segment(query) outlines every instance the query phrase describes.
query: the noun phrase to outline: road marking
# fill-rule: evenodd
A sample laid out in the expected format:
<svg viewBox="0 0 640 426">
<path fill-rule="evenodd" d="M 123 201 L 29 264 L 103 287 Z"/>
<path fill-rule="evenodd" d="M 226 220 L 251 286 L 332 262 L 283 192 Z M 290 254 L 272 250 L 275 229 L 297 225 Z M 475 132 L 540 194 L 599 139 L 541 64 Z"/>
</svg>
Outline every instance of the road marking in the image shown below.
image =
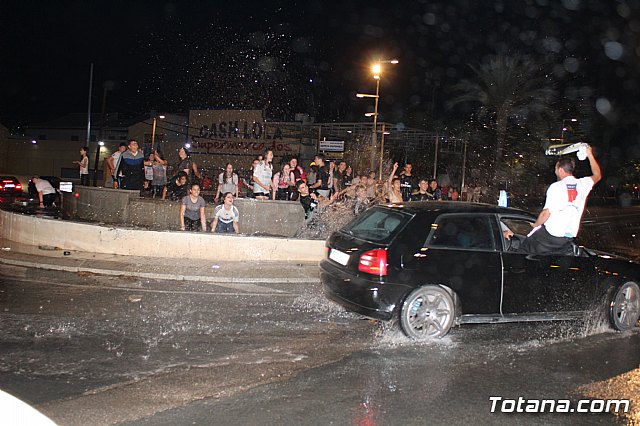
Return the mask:
<svg viewBox="0 0 640 426">
<path fill-rule="evenodd" d="M 242 292 L 220 292 L 202 291 L 168 290 L 153 289 L 149 288 L 109 286 L 86 284 L 76 284 L 46 281 L 26 278 L 18 278 L 11 276 L 6 277 L 14 280 L 14 281 L 40 284 L 48 286 L 52 285 L 62 287 L 88 289 L 86 288 L 143 293 L 172 294 L 197 295 L 234 296 L 269 296 L 296 297 L 299 295 L 252 284 L 216 283 L 208 283 L 218 286 L 238 290 L 242 290 Z"/>
<path fill-rule="evenodd" d="M 164 273 L 154 273 L 135 271 L 115 270 L 92 268 L 81 266 L 72 266 L 38 263 L 14 259 L 0 258 L 0 264 L 61 271 L 74 273 L 83 272 L 107 276 L 128 276 L 138 278 L 143 278 L 157 280 L 205 282 L 214 284 L 225 283 L 232 283 L 236 284 L 249 283 L 267 283 L 271 284 L 290 283 L 298 284 L 307 283 L 318 283 L 320 278 L 296 277 L 276 277 L 278 278 L 264 277 L 257 278 L 251 277 L 221 277 L 198 275 L 170 274 Z"/>
<path fill-rule="evenodd" d="M 23 278 L 27 276 L 26 275 L 27 268 L 22 266 L 4 265 L 0 265 L 0 271 L 5 275 L 9 277 L 19 277 Z"/>
</svg>

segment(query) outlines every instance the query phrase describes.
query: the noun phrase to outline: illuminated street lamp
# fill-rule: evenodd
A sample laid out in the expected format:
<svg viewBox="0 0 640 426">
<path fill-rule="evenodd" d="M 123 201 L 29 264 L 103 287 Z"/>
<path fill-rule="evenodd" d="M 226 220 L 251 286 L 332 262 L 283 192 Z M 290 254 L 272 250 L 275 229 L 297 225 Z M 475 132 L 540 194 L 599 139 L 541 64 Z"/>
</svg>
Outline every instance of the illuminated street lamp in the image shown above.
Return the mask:
<svg viewBox="0 0 640 426">
<path fill-rule="evenodd" d="M 155 139 L 155 134 L 156 130 L 157 118 L 164 119 L 165 117 L 164 115 L 160 115 L 156 117 L 156 115 L 155 114 L 153 118 L 152 131 L 151 151 L 152 153 L 154 149 Z"/>
<path fill-rule="evenodd" d="M 376 91 L 375 95 L 371 94 L 364 94 L 358 93 L 355 97 L 362 98 L 374 98 L 375 100 L 374 113 L 366 113 L 365 116 L 373 116 L 372 142 L 371 159 L 371 166 L 370 170 L 375 170 L 375 154 L 377 151 L 377 135 L 378 131 L 377 124 L 378 118 L 379 92 L 382 69 L 382 64 L 386 63 L 395 64 L 400 63 L 396 58 L 391 60 L 382 60 L 378 61 L 372 65 L 372 69 L 373 77 L 376 81 Z M 380 178 L 382 178 L 381 173 L 383 157 L 381 152 L 380 161 Z"/>
</svg>

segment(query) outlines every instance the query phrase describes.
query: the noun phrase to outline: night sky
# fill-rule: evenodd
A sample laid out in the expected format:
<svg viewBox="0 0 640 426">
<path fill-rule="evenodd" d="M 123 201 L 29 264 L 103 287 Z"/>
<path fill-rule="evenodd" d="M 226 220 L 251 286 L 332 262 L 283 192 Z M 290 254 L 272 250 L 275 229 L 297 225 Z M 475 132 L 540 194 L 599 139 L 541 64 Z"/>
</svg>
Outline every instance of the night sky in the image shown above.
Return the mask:
<svg viewBox="0 0 640 426">
<path fill-rule="evenodd" d="M 640 92 L 640 1 L 599 0 L 525 0 L 483 1 L 461 0 L 340 1 L 330 0 L 245 2 L 241 1 L 0 1 L 0 122 L 10 127 L 87 109 L 89 67 L 94 62 L 93 111 L 100 110 L 105 83 L 108 88 L 107 111 L 135 115 L 155 110 L 179 112 L 194 108 L 264 108 L 268 118 L 290 120 L 296 112 L 308 112 L 319 121 L 366 121 L 361 113 L 372 106 L 354 97 L 356 92 L 373 92 L 376 86 L 367 69 L 372 59 L 397 58 L 401 63 L 386 70 L 381 85 L 381 118 L 387 121 L 409 121 L 411 116 L 426 111 L 435 119 L 444 119 L 462 113 L 444 108 L 453 84 L 472 75 L 470 66 L 495 53 L 524 55 L 543 65 L 557 85 L 560 109 L 597 108 L 604 121 L 614 126 L 635 126 L 640 115 L 636 100 Z"/>
</svg>

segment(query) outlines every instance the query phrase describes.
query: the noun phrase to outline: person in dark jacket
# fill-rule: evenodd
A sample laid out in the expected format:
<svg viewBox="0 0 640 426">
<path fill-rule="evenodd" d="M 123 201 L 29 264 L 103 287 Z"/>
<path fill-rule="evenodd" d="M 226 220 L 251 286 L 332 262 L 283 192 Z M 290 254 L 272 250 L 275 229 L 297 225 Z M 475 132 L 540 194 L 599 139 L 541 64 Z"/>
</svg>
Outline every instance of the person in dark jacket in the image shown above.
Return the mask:
<svg viewBox="0 0 640 426">
<path fill-rule="evenodd" d="M 128 150 L 121 155 L 116 176 L 122 176 L 120 186 L 121 189 L 134 190 L 143 190 L 145 180 L 144 167 L 144 155 L 138 148 L 137 140 L 133 139 L 129 141 Z"/>
</svg>

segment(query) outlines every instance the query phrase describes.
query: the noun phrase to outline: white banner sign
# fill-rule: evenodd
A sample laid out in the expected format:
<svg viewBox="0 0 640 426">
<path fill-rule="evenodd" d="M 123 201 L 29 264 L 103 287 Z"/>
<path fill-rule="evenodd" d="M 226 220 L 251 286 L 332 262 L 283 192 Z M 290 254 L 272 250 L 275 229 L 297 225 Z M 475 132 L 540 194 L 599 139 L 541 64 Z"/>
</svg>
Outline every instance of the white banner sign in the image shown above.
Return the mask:
<svg viewBox="0 0 640 426">
<path fill-rule="evenodd" d="M 319 141 L 319 151 L 338 152 L 343 152 L 344 150 L 344 141 L 335 141 L 321 140 L 323 141 Z"/>
</svg>

